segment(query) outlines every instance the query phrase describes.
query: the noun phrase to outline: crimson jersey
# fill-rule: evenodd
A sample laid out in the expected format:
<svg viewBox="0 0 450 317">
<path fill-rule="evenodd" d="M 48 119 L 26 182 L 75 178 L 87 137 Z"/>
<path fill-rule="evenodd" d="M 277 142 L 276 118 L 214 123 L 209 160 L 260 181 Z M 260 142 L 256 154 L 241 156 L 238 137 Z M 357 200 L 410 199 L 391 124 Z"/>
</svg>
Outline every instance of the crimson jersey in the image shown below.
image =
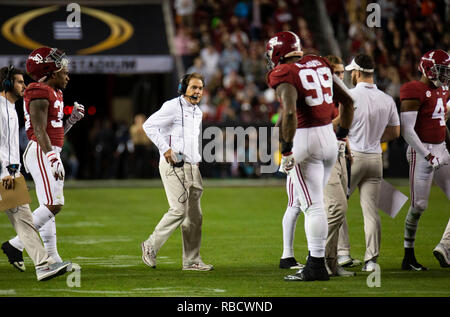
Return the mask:
<svg viewBox="0 0 450 317">
<path fill-rule="evenodd" d="M 432 88 L 425 84 L 419 81 L 413 81 L 404 84 L 400 89 L 400 97 L 401 101 L 409 99 L 416 99 L 420 101 L 420 106 L 415 126 L 415 131 L 422 142 L 427 143 L 438 144 L 445 141 L 446 129 L 445 115 L 447 110 L 446 106 L 449 96 L 449 88 L 445 86 L 438 88 Z"/>
<path fill-rule="evenodd" d="M 64 115 L 63 110 L 64 106 L 63 101 L 63 95 L 60 89 L 56 90 L 44 83 L 30 83 L 26 89 L 24 95 L 24 102 L 25 126 L 28 139 L 31 140 L 37 141 L 29 115 L 30 111 L 30 102 L 35 99 L 45 99 L 49 102 L 47 122 L 47 126 L 46 131 L 50 139 L 52 145 L 54 146 L 63 147 L 64 136 L 63 117 Z"/>
<path fill-rule="evenodd" d="M 333 101 L 333 92 L 332 87 L 333 83 L 332 76 L 332 69 L 328 62 L 323 57 L 312 55 L 306 55 L 297 62 L 290 64 L 280 64 L 268 73 L 268 83 L 270 87 L 275 88 L 282 83 L 288 83 L 294 86 L 298 92 L 297 105 L 297 118 L 298 124 L 297 128 L 306 128 L 326 125 L 331 123 L 332 115 L 335 107 Z"/>
</svg>

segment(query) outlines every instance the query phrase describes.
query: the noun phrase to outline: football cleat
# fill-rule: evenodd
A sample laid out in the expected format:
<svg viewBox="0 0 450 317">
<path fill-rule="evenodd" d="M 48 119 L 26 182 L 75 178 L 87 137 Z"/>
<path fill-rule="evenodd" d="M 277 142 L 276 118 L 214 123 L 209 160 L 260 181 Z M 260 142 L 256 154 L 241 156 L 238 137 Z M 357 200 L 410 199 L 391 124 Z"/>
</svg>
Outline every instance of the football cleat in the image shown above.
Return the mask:
<svg viewBox="0 0 450 317">
<path fill-rule="evenodd" d="M 284 279 L 286 281 L 326 281 L 330 279 L 329 275 L 325 267 L 323 268 L 313 269 L 309 267 L 309 269 L 306 265 L 303 269 L 300 269 L 297 273 L 290 275 L 285 276 Z"/>
<path fill-rule="evenodd" d="M 22 252 L 14 247 L 8 242 L 10 241 L 7 241 L 2 244 L 1 248 L 5 254 L 8 258 L 9 263 L 14 267 L 20 271 L 23 272 L 26 270 L 23 258 L 23 252 Z"/>
<path fill-rule="evenodd" d="M 58 262 L 42 267 L 36 268 L 36 273 L 38 282 L 39 281 L 44 281 L 49 280 L 58 276 L 65 274 L 65 273 L 70 271 L 71 267 L 71 262 L 67 261 L 63 261 L 65 262 Z"/>
<path fill-rule="evenodd" d="M 447 268 L 445 267 L 450 267 L 450 250 L 447 248 L 441 243 L 439 243 L 435 248 L 433 251 L 433 253 L 436 258 L 439 262 L 441 267 Z"/>
<path fill-rule="evenodd" d="M 285 276 L 284 279 L 286 281 L 326 281 L 330 279 L 328 272 L 326 268 L 325 263 L 323 258 L 312 258 L 310 255 L 304 268 L 299 270 L 297 273 L 290 275 Z"/>
<path fill-rule="evenodd" d="M 402 270 L 417 271 L 426 271 L 429 269 L 417 262 L 417 261 L 414 255 L 412 257 L 408 256 L 405 256 L 403 259 L 401 268 Z"/>
<path fill-rule="evenodd" d="M 297 262 L 295 258 L 294 257 L 290 257 L 288 258 L 280 259 L 279 268 L 284 269 L 300 269 L 304 268 L 304 265 Z"/>
</svg>

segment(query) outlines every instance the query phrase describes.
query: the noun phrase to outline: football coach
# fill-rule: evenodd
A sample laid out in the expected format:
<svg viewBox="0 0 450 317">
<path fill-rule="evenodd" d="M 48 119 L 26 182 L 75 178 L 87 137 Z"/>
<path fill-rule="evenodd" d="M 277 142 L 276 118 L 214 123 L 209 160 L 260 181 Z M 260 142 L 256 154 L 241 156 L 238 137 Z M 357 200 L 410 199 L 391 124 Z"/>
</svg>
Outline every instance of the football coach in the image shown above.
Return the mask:
<svg viewBox="0 0 450 317">
<path fill-rule="evenodd" d="M 183 76 L 180 80 L 178 87 L 179 96 L 165 102 L 162 107 L 148 118 L 143 125 L 143 129 L 152 142 L 158 147 L 160 154 L 159 170 L 169 205 L 169 209 L 163 216 L 148 239 L 141 244 L 142 250 L 142 258 L 145 264 L 151 267 L 156 267 L 156 254 L 171 235 L 175 229 L 181 226 L 183 250 L 183 270 L 208 271 L 212 270 L 213 266 L 204 263 L 200 256 L 202 214 L 200 202 L 203 190 L 202 179 L 198 164 L 201 160 L 200 145 L 202 114 L 199 104 L 203 95 L 204 80 L 201 74 L 191 73 Z"/>
</svg>

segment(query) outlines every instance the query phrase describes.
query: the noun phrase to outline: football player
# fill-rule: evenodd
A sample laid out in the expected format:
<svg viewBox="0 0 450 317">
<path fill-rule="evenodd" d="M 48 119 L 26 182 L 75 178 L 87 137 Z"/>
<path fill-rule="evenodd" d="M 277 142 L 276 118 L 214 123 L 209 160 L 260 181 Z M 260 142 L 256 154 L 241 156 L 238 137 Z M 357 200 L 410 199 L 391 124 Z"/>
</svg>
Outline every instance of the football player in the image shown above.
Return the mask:
<svg viewBox="0 0 450 317">
<path fill-rule="evenodd" d="M 56 48 L 42 47 L 33 51 L 29 56 L 26 62 L 27 73 L 35 82 L 29 84 L 24 93 L 24 111 L 26 132 L 29 142 L 23 156 L 24 166 L 27 172 L 31 173 L 34 182 L 39 203 L 39 207 L 33 212 L 33 223 L 39 231 L 45 247 L 49 255 L 57 262 L 63 262 L 57 251 L 55 216 L 62 208 L 64 204 L 63 188 L 65 171 L 60 156 L 65 134 L 75 123 L 84 117 L 84 107 L 76 103 L 69 118 L 63 123 L 64 109 L 63 95 L 62 91 L 66 86 L 69 80 L 69 75 L 68 67 L 69 61 L 64 52 Z M 8 242 L 22 253 L 24 246 L 17 236 Z"/>
<path fill-rule="evenodd" d="M 324 208 L 324 190 L 337 157 L 338 150 L 336 136 L 333 130 L 331 115 L 333 111 L 333 92 L 338 101 L 342 102 L 341 115 L 341 124 L 336 135 L 340 138 L 345 138 L 351 125 L 353 114 L 353 100 L 342 81 L 332 73 L 331 67 L 326 59 L 313 55 L 307 55 L 303 57 L 299 37 L 292 32 L 279 32 L 267 42 L 266 51 L 270 70 L 267 77 L 268 85 L 276 90 L 276 94 L 283 108 L 281 127 L 282 140 L 281 145 L 282 158 L 280 169 L 283 173 L 290 174 L 298 199 L 301 209 L 305 215 L 305 230 L 307 238 L 309 254 L 306 265 L 295 274 L 286 276 L 285 280 L 294 281 L 330 280 L 325 265 L 325 245 L 327 237 L 327 215 Z"/>
<path fill-rule="evenodd" d="M 409 165 L 410 191 L 411 204 L 405 220 L 404 243 L 405 252 L 402 266 L 402 270 L 427 270 L 424 266 L 418 263 L 415 257 L 414 248 L 415 237 L 420 217 L 427 207 L 430 190 L 433 180 L 444 192 L 450 200 L 450 158 L 449 154 L 450 148 L 450 134 L 445 121 L 446 107 L 449 97 L 450 67 L 450 57 L 448 53 L 439 49 L 428 51 L 422 58 L 419 65 L 419 70 L 422 74 L 420 80 L 406 83 L 400 88 L 401 110 L 401 134 L 409 145 L 407 151 L 407 158 Z"/>
</svg>

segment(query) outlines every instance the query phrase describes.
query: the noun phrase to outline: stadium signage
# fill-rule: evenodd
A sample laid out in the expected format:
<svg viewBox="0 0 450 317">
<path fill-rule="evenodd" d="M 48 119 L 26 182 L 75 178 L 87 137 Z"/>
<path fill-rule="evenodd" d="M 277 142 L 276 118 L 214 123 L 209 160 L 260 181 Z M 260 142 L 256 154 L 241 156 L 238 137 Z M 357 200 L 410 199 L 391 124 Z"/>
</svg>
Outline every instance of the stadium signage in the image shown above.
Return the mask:
<svg viewBox="0 0 450 317">
<path fill-rule="evenodd" d="M 172 72 L 174 66 L 173 58 L 170 53 L 161 4 L 138 4 L 132 5 L 101 6 L 96 7 L 56 5 L 43 7 L 12 5 L 0 5 L 0 21 L 4 21 L 0 26 L 1 33 L 0 40 L 1 52 L 0 61 L 3 65 L 12 64 L 17 67 L 24 68 L 26 58 L 31 51 L 42 46 L 57 47 L 65 51 L 71 60 L 70 71 L 74 73 L 162 73 Z"/>
</svg>

